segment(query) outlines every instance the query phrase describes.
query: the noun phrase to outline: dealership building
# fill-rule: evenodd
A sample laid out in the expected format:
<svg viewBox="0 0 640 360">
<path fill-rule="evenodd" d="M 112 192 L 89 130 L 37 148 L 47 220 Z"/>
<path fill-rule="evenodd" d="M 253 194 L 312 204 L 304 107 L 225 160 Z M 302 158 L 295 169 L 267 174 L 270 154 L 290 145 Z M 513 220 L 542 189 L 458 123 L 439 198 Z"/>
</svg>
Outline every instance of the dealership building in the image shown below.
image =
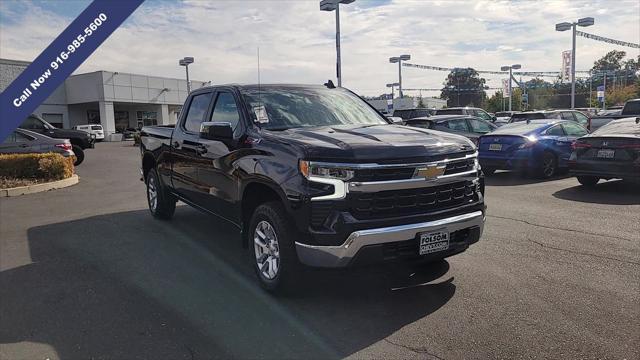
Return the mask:
<svg viewBox="0 0 640 360">
<path fill-rule="evenodd" d="M 106 71 L 93 72 L 72 75 L 61 85 L 34 112 L 56 127 L 63 128 L 71 128 L 77 125 L 90 124 L 102 124 L 107 140 L 111 134 L 118 133 L 128 128 L 138 128 L 148 125 L 164 125 L 175 124 L 183 103 L 187 96 L 187 80 L 145 75 Z M 0 59 L 0 92 L 7 88 L 10 84 L 30 63 L 23 61 Z M 196 89 L 208 84 L 204 82 L 191 80 L 191 88 Z"/>
</svg>

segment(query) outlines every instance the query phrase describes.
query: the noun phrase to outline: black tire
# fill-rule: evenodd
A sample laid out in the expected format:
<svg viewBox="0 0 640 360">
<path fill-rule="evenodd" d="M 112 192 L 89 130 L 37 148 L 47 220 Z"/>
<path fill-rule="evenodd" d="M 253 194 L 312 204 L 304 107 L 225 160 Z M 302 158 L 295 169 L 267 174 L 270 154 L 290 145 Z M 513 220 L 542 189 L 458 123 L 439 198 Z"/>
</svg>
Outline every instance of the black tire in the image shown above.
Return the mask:
<svg viewBox="0 0 640 360">
<path fill-rule="evenodd" d="M 494 174 L 496 170 L 497 169 L 492 168 L 482 167 L 482 171 L 485 176 L 490 176 Z"/>
<path fill-rule="evenodd" d="M 258 206 L 252 214 L 248 233 L 251 264 L 261 286 L 268 291 L 281 294 L 295 292 L 302 270 L 302 266 L 298 260 L 295 245 L 296 231 L 283 206 L 278 202 L 268 202 Z M 264 223 L 268 224 L 275 234 L 275 244 L 264 238 L 260 238 L 265 246 L 261 246 L 255 239 L 259 236 L 255 229 L 260 225 L 262 230 Z M 262 272 L 270 273 L 274 253 L 277 253 L 277 264 L 275 274 L 270 278 Z M 267 250 L 271 253 L 263 253 L 261 257 L 268 256 L 262 260 L 262 270 L 257 253 Z"/>
<path fill-rule="evenodd" d="M 169 194 L 159 181 L 159 178 L 155 169 L 151 169 L 147 175 L 146 181 L 148 205 L 151 213 L 155 218 L 163 220 L 170 220 L 174 214 L 177 201 L 173 195 Z"/>
<path fill-rule="evenodd" d="M 599 182 L 600 178 L 592 176 L 577 176 L 578 181 L 581 185 L 589 187 L 593 187 Z"/>
<path fill-rule="evenodd" d="M 558 167 L 557 157 L 553 153 L 548 151 L 544 151 L 542 155 L 541 161 L 541 165 L 536 172 L 536 176 L 543 179 L 547 179 L 552 177 L 556 174 L 558 170 L 557 165 Z"/>
<path fill-rule="evenodd" d="M 76 166 L 80 165 L 83 161 L 85 156 L 84 153 L 83 149 L 80 146 L 76 145 L 72 145 L 72 151 L 73 151 L 75 155 L 75 159 L 74 166 Z"/>
</svg>

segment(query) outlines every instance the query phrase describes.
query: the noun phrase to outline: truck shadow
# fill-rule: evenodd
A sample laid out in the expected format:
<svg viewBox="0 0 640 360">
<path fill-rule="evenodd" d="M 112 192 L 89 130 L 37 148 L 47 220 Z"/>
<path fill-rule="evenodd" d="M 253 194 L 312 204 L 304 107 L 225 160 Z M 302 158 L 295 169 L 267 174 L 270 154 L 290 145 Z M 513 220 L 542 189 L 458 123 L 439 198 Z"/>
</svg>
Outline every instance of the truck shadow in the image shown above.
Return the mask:
<svg viewBox="0 0 640 360">
<path fill-rule="evenodd" d="M 33 263 L 0 272 L 0 345 L 26 341 L 49 344 L 60 358 L 278 358 L 338 358 L 352 354 L 383 339 L 403 327 L 436 311 L 454 296 L 456 288 L 452 279 L 440 280 L 449 271 L 449 264 L 444 261 L 416 268 L 366 269 L 353 272 L 334 271 L 310 272 L 305 283 L 295 296 L 275 297 L 264 292 L 257 285 L 245 250 L 230 226 L 182 205 L 171 222 L 154 221 L 146 210 L 118 213 L 32 228 L 27 232 Z M 30 354 L 37 358 L 51 357 L 51 354 Z"/>
<path fill-rule="evenodd" d="M 554 197 L 565 200 L 589 203 L 593 203 L 613 205 L 635 205 L 640 204 L 640 185 L 618 180 L 612 181 L 600 182 L 595 187 L 591 188 L 580 185 L 563 189 L 553 193 Z"/>
<path fill-rule="evenodd" d="M 544 179 L 536 178 L 530 175 L 515 171 L 499 171 L 489 176 L 485 176 L 485 182 L 487 186 L 516 186 L 523 185 L 553 181 L 563 179 L 569 177 L 566 172 L 561 172 L 557 175 L 548 179 Z"/>
</svg>

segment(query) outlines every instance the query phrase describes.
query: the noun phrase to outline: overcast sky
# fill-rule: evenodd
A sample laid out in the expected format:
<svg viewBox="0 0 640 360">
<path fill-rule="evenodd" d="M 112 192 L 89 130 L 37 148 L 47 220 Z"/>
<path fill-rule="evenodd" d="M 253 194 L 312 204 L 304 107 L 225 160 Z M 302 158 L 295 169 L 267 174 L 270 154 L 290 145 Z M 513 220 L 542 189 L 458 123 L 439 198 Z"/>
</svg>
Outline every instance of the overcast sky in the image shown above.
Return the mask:
<svg viewBox="0 0 640 360">
<path fill-rule="evenodd" d="M 595 18 L 595 25 L 581 30 L 591 33 L 634 43 L 640 43 L 640 1 L 597 0 L 593 1 L 493 1 L 357 0 L 351 4 L 341 6 L 342 57 L 343 85 L 363 95 L 378 95 L 386 91 L 385 84 L 397 81 L 397 64 L 388 64 L 388 57 L 411 53 L 413 63 L 449 67 L 472 67 L 482 70 L 498 70 L 502 64 L 521 63 L 524 71 L 559 71 L 561 62 L 561 51 L 571 48 L 571 33 L 554 31 L 555 23 L 590 16 Z M 78 73 L 105 70 L 171 77 L 184 77 L 184 69 L 177 64 L 179 58 L 192 55 L 196 61 L 190 68 L 191 78 L 216 83 L 257 83 L 257 48 L 260 48 L 261 79 L 263 83 L 322 83 L 335 76 L 335 14 L 319 11 L 319 1 L 147 1 L 79 68 Z M 31 61 L 89 4 L 86 0 L 32 1 L 0 0 L 0 57 Z M 578 37 L 576 69 L 589 69 L 597 58 L 614 49 L 627 51 L 628 56 L 638 56 L 639 49 L 622 47 Z M 442 86 L 447 73 L 407 68 L 403 68 L 403 85 L 407 88 L 433 88 Z M 489 86 L 500 87 L 499 76 L 487 76 Z M 433 91 L 422 95 L 439 95 Z"/>
</svg>

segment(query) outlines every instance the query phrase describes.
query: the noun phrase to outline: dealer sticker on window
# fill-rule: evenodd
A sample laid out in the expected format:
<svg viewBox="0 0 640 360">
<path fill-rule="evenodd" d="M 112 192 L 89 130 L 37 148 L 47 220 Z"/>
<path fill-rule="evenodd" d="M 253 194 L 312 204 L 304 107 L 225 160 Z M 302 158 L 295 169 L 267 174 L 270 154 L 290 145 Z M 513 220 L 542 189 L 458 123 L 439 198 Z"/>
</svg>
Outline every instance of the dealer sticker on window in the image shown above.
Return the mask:
<svg viewBox="0 0 640 360">
<path fill-rule="evenodd" d="M 262 106 L 257 106 L 253 107 L 254 112 L 256 117 L 256 122 L 261 123 L 269 123 L 269 118 L 266 109 L 264 105 L 260 105 Z"/>
<path fill-rule="evenodd" d="M 420 242 L 419 255 L 422 255 L 441 251 L 449 249 L 449 233 L 445 231 L 440 231 L 438 232 L 424 233 L 420 234 Z"/>
</svg>

